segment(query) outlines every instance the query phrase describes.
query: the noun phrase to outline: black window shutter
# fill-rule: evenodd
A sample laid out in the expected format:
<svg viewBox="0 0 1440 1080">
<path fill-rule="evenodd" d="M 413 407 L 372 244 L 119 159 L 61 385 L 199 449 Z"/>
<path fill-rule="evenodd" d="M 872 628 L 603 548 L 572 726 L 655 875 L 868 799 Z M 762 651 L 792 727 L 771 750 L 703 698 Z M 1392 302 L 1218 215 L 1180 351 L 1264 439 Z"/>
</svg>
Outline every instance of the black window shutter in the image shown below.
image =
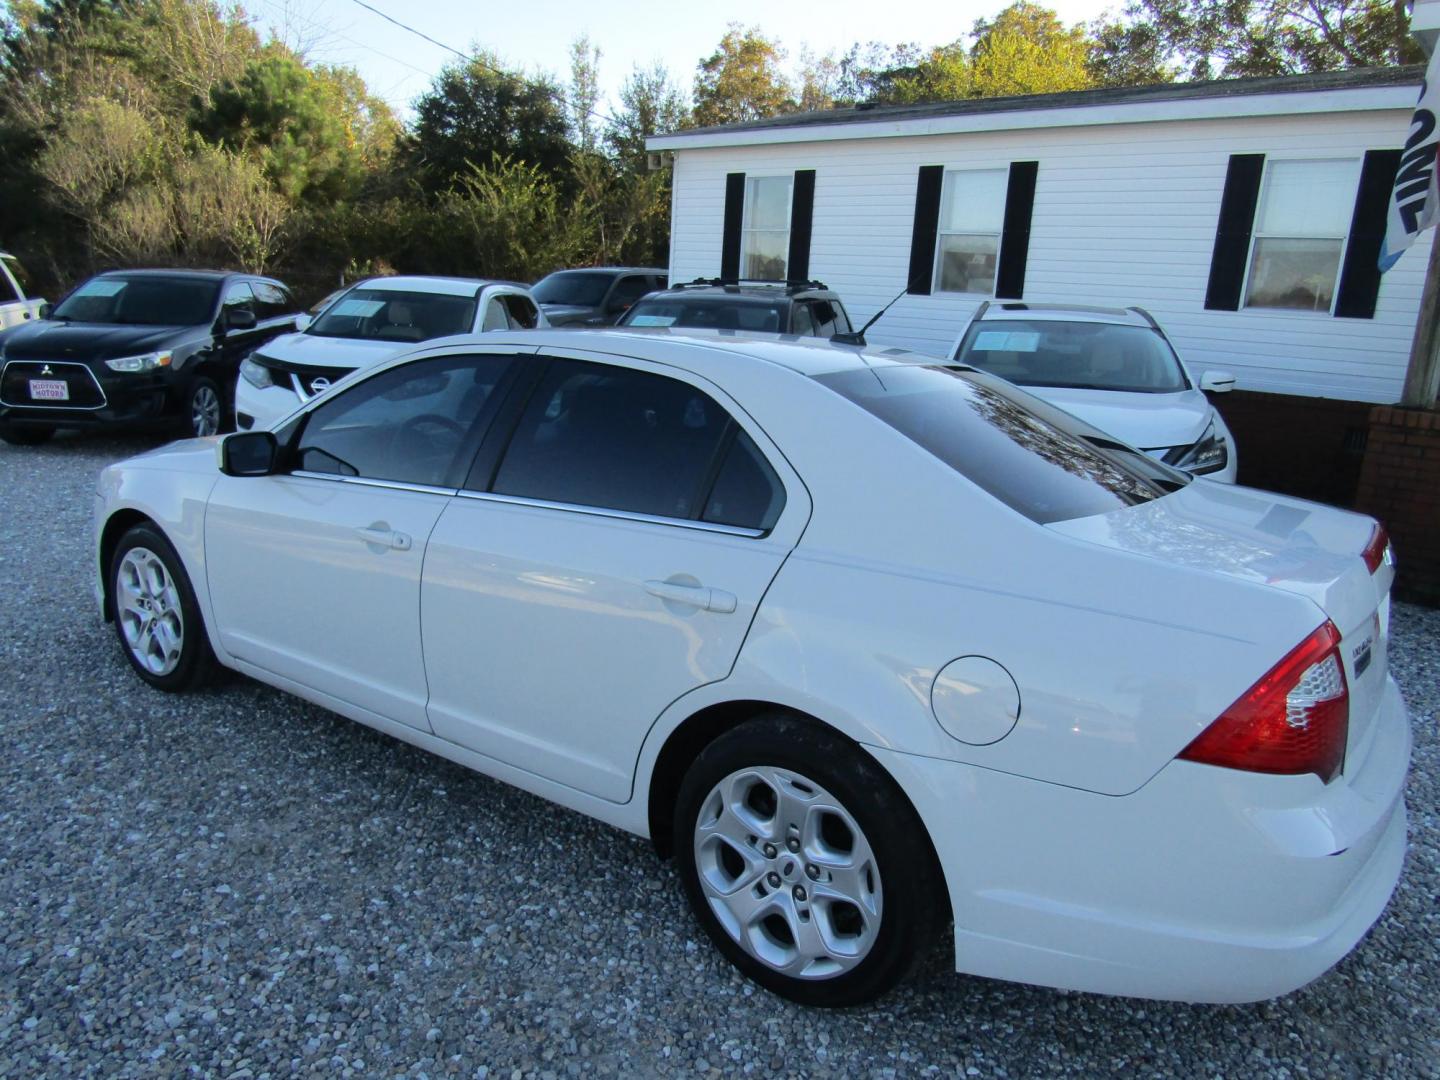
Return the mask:
<svg viewBox="0 0 1440 1080">
<path fill-rule="evenodd" d="M 740 273 L 740 256 L 745 188 L 745 173 L 729 173 L 726 179 L 726 187 L 720 277 L 724 280 L 738 280 Z"/>
<path fill-rule="evenodd" d="M 793 181 L 789 247 L 787 265 L 787 279 L 805 281 L 809 279 L 809 269 L 816 171 L 812 170 L 795 170 Z"/>
<path fill-rule="evenodd" d="M 912 294 L 929 295 L 932 290 L 932 282 L 944 170 L 942 165 L 919 167 L 918 175 L 907 292 Z"/>
<path fill-rule="evenodd" d="M 1204 308 L 1210 310 L 1239 310 L 1243 284 L 1264 164 L 1264 154 L 1238 154 L 1230 156 L 1214 246 Z"/>
<path fill-rule="evenodd" d="M 1010 164 L 1003 229 L 1000 245 L 995 292 L 997 298 L 1022 299 L 1028 254 L 1038 163 L 1033 161 L 1017 161 Z"/>
<path fill-rule="evenodd" d="M 1377 264 L 1386 228 L 1389 200 L 1402 153 L 1398 150 L 1375 150 L 1365 153 L 1335 307 L 1335 316 L 1353 318 L 1374 318 L 1381 275 Z"/>
</svg>

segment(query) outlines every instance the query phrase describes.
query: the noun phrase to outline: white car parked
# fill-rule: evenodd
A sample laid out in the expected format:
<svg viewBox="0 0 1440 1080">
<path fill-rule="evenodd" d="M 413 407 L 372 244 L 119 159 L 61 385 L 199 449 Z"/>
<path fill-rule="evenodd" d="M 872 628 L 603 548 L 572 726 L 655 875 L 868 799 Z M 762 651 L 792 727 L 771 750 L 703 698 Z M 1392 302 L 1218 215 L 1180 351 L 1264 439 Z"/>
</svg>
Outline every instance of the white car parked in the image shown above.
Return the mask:
<svg viewBox="0 0 1440 1080">
<path fill-rule="evenodd" d="M 836 1005 L 867 1000 L 894 984 L 953 919 L 959 971 L 1105 993 L 1212 1002 L 1259 1000 L 1303 986 L 1351 950 L 1386 906 L 1404 860 L 1410 723 L 1385 658 L 1392 562 L 1384 532 L 1368 517 L 1298 500 L 1193 480 L 992 376 L 894 351 L 699 332 L 558 331 L 451 339 L 384 363 L 310 403 L 279 429 L 174 444 L 105 469 L 96 498 L 97 597 L 136 673 L 160 690 L 192 688 L 215 661 L 441 755 L 638 834 L 675 856 L 694 913 L 722 953 L 763 986 L 803 1002 Z"/>
<path fill-rule="evenodd" d="M 982 304 L 951 350 L 950 358 L 1004 378 L 1121 440 L 1192 474 L 1231 483 L 1236 482 L 1237 458 L 1232 434 L 1202 391 L 1225 392 L 1234 386 L 1233 374 L 1207 370 L 1196 384 L 1158 323 L 1145 310 L 998 302 Z"/>
<path fill-rule="evenodd" d="M 241 363 L 235 403 L 236 425 L 241 430 L 269 427 L 355 370 L 369 368 L 426 340 L 460 334 L 543 327 L 549 325 L 524 285 L 512 282 L 429 276 L 391 276 L 364 280 L 331 298 L 319 315 L 303 331 L 273 339 Z"/>
<path fill-rule="evenodd" d="M 0 249 L 0 331 L 39 318 L 46 301 L 36 297 L 27 297 L 24 287 L 25 274 L 17 259 L 9 253 Z"/>
</svg>

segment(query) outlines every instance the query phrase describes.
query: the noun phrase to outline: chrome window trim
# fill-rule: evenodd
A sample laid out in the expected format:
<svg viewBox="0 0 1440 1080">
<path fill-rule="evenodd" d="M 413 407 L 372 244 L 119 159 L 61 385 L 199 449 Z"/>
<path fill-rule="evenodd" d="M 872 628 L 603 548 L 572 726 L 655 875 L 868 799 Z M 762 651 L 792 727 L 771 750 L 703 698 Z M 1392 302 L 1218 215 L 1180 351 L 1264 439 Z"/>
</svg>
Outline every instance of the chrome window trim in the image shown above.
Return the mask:
<svg viewBox="0 0 1440 1080">
<path fill-rule="evenodd" d="M 461 490 L 454 493 L 460 498 L 464 499 L 575 513 L 618 520 L 668 526 L 758 540 L 766 536 L 766 531 L 717 524 L 691 519 L 682 519 L 638 513 L 609 508 L 557 502 L 486 492 Z"/>
<path fill-rule="evenodd" d="M 334 474 L 298 469 L 280 475 L 328 481 L 361 486 L 447 496 L 455 496 L 458 492 L 455 488 L 363 477 L 353 477 Z"/>
<path fill-rule="evenodd" d="M 108 407 L 108 396 L 94 372 L 87 364 L 75 362 L 23 360 L 10 360 L 0 370 L 0 381 L 3 381 L 4 373 L 13 364 L 21 363 L 32 364 L 39 363 L 54 366 L 77 367 L 81 369 L 88 375 L 103 399 L 97 406 L 79 406 L 62 403 L 47 404 L 23 403 L 11 403 L 0 397 L 0 404 L 8 408 L 23 408 L 47 410 L 66 409 L 76 412 L 85 411 L 97 411 Z"/>
</svg>

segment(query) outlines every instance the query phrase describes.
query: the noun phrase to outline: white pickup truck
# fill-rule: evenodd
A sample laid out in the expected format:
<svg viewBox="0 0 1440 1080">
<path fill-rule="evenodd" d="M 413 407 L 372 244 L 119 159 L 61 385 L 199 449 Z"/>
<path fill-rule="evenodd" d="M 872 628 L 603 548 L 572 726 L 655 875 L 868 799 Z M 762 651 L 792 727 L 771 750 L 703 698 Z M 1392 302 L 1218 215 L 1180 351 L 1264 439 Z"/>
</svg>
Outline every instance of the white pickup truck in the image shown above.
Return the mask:
<svg viewBox="0 0 1440 1080">
<path fill-rule="evenodd" d="M 39 298 L 27 298 L 23 286 L 25 276 L 20 265 L 13 255 L 0 249 L 0 330 L 39 318 L 45 301 Z"/>
</svg>

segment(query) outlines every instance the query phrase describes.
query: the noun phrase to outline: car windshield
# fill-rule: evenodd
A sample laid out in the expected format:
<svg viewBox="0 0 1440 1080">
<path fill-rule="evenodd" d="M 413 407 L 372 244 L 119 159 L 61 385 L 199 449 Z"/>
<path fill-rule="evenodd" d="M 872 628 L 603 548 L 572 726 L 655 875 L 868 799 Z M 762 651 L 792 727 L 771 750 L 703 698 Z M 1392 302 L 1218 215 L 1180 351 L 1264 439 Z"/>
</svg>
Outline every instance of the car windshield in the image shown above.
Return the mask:
<svg viewBox="0 0 1440 1080">
<path fill-rule="evenodd" d="M 1154 499 L 1184 486 L 1189 478 L 1000 380 L 972 370 L 945 366 L 918 365 L 877 367 L 819 375 L 816 380 L 865 409 L 1012 508 L 1041 524 L 1105 513 Z"/>
<path fill-rule="evenodd" d="M 619 325 L 635 327 L 671 327 L 755 331 L 777 333 L 785 328 L 785 305 L 738 301 L 729 297 L 699 298 L 672 297 L 643 300 L 634 304 Z"/>
<path fill-rule="evenodd" d="M 74 290 L 52 313 L 51 318 L 66 321 L 111 324 L 174 326 L 197 326 L 210 323 L 214 318 L 220 280 L 152 275 L 137 276 L 107 275 L 91 279 Z"/>
<path fill-rule="evenodd" d="M 402 342 L 418 342 L 442 336 L 472 332 L 477 302 L 474 297 L 387 289 L 355 288 L 329 306 L 305 332 L 309 335 L 348 339 L 371 339 Z"/>
<path fill-rule="evenodd" d="M 1142 393 L 1173 393 L 1189 388 L 1181 364 L 1165 338 L 1155 328 L 1096 322 L 1010 319 L 973 322 L 953 359 L 999 376 L 1019 386 L 1089 389 Z"/>
<path fill-rule="evenodd" d="M 531 295 L 536 302 L 543 304 L 586 306 L 599 306 L 615 275 L 607 273 L 580 271 L 564 271 L 550 274 L 537 283 L 531 290 Z"/>
</svg>

